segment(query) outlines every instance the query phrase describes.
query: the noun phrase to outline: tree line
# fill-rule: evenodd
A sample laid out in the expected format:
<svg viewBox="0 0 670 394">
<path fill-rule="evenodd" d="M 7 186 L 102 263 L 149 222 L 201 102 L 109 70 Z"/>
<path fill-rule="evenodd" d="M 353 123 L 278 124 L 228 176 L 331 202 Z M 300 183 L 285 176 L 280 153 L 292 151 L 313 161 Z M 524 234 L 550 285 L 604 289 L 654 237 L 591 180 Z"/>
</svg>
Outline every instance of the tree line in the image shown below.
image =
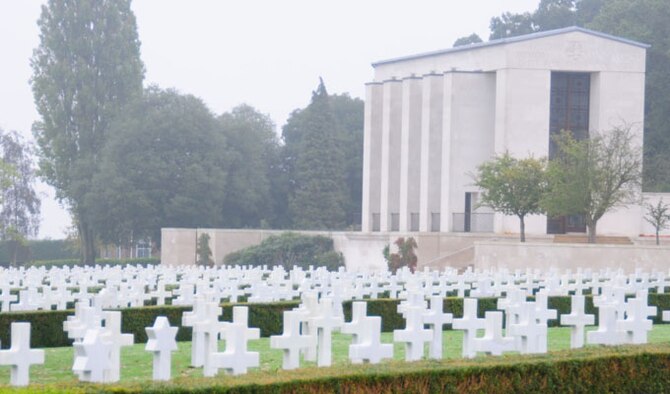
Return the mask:
<svg viewBox="0 0 670 394">
<path fill-rule="evenodd" d="M 638 41 L 652 45 L 647 51 L 647 67 L 645 93 L 644 168 L 643 186 L 645 191 L 656 192 L 670 192 L 670 110 L 670 67 L 670 28 L 670 2 L 666 0 L 541 0 L 535 12 L 517 13 L 506 12 L 491 19 L 489 40 L 499 39 L 571 26 L 579 26 Z M 479 35 L 473 34 L 457 39 L 454 46 L 483 42 Z"/>
<path fill-rule="evenodd" d="M 346 95 L 330 95 L 321 80 L 308 107 L 292 111 L 279 137 L 269 116 L 246 104 L 217 116 L 198 97 L 155 86 L 143 87 L 145 68 L 140 56 L 140 42 L 130 0 L 50 0 L 43 8 L 39 20 L 40 42 L 31 59 L 33 73 L 31 84 L 40 119 L 32 128 L 37 142 L 40 175 L 56 189 L 57 198 L 69 208 L 81 242 L 82 260 L 87 263 L 94 262 L 97 242 L 122 244 L 149 237 L 159 243 L 161 227 L 282 228 L 340 230 L 357 227 L 360 223 L 363 123 L 363 101 Z"/>
</svg>

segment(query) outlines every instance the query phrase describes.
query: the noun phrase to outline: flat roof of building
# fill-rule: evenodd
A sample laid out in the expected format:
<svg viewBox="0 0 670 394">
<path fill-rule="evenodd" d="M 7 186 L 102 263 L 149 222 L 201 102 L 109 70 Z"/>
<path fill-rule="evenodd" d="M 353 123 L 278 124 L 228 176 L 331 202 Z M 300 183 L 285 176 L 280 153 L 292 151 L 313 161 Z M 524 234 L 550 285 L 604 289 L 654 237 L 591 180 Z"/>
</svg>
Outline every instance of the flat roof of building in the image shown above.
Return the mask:
<svg viewBox="0 0 670 394">
<path fill-rule="evenodd" d="M 576 26 L 540 32 L 494 40 L 486 42 L 460 46 L 446 49 L 428 52 L 383 60 L 372 63 L 373 67 L 386 64 L 429 57 L 446 54 L 471 50 L 512 43 L 525 41 L 574 32 L 579 32 L 643 48 L 648 49 L 650 45 L 627 39 L 604 33 Z"/>
</svg>

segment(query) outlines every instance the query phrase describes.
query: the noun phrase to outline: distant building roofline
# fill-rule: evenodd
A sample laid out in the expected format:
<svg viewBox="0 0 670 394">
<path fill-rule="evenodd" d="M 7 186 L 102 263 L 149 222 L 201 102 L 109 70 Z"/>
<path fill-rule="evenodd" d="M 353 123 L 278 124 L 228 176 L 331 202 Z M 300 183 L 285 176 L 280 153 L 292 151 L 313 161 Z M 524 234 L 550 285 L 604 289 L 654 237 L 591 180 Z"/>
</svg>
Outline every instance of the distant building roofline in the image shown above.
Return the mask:
<svg viewBox="0 0 670 394">
<path fill-rule="evenodd" d="M 650 45 L 631 40 L 600 32 L 576 26 L 540 32 L 494 40 L 486 42 L 471 44 L 440 50 L 422 53 L 414 55 L 400 57 L 383 60 L 372 63 L 372 67 L 393 63 L 429 57 L 446 54 L 466 51 L 506 44 L 520 42 L 574 32 L 580 32 L 634 46 L 646 49 L 650 48 Z"/>
</svg>

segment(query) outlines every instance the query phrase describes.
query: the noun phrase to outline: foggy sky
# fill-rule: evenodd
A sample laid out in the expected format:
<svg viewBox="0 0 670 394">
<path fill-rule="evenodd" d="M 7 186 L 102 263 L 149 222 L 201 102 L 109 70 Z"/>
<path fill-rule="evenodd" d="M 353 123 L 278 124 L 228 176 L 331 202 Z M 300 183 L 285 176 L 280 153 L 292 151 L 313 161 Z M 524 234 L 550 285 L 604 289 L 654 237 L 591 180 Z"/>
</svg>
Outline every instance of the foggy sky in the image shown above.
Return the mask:
<svg viewBox="0 0 670 394">
<path fill-rule="evenodd" d="M 489 19 L 505 11 L 518 12 L 535 10 L 540 0 L 417 0 L 411 1 L 383 0 L 347 0 L 329 1 L 307 0 L 262 0 L 231 1 L 209 0 L 135 0 L 132 7 L 137 17 L 142 59 L 146 68 L 145 85 L 156 84 L 163 88 L 173 88 L 202 98 L 214 113 L 221 114 L 244 102 L 271 116 L 279 132 L 291 111 L 307 105 L 321 75 L 330 93 L 348 93 L 354 97 L 364 98 L 364 83 L 372 79 L 371 63 L 378 60 L 447 48 L 458 38 L 475 32 L 487 41 Z M 43 0 L 0 0 L 0 129 L 18 131 L 32 142 L 31 125 L 38 118 L 29 83 L 31 72 L 28 60 L 39 41 L 37 22 Z M 43 183 L 38 189 L 43 193 L 40 238 L 62 238 L 70 222 L 68 212 L 54 200 L 54 191 Z"/>
</svg>

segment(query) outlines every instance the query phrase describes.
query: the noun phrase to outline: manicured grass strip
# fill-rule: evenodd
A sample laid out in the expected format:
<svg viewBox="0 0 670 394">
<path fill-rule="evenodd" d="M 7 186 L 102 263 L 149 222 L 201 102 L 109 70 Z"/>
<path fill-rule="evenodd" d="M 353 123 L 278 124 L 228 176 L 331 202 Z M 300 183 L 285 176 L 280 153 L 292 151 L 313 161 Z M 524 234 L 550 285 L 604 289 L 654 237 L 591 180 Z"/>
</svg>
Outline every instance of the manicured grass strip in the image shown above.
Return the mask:
<svg viewBox="0 0 670 394">
<path fill-rule="evenodd" d="M 473 360 L 460 359 L 462 335 L 461 331 L 444 331 L 444 351 L 446 359 L 442 361 L 424 361 L 416 363 L 403 363 L 404 350 L 401 344 L 395 344 L 395 360 L 375 365 L 352 365 L 348 360 L 349 335 L 334 334 L 333 349 L 333 368 L 317 368 L 314 363 L 302 362 L 303 368 L 293 371 L 281 370 L 281 351 L 269 348 L 269 339 L 265 338 L 250 342 L 250 350 L 261 352 L 261 368 L 251 369 L 249 374 L 235 377 L 220 373 L 216 378 L 203 378 L 201 368 L 190 368 L 190 342 L 180 342 L 178 351 L 173 354 L 173 381 L 168 384 L 156 384 L 151 381 L 151 354 L 144 351 L 144 345 L 140 344 L 122 349 L 122 360 L 121 383 L 117 385 L 94 385 L 78 382 L 71 370 L 73 355 L 73 348 L 58 348 L 46 349 L 46 365 L 31 368 L 31 382 L 40 384 L 30 386 L 36 390 L 91 391 L 105 390 L 136 391 L 149 388 L 153 392 L 179 392 L 186 387 L 206 391 L 210 389 L 247 391 L 254 387 L 260 390 L 273 388 L 280 392 L 302 390 L 296 382 L 310 381 L 308 392 L 320 392 L 321 382 L 327 387 L 351 383 L 363 390 L 369 383 L 379 380 L 381 387 L 368 387 L 383 390 L 386 384 L 414 385 L 416 381 L 397 381 L 390 378 L 398 374 L 417 374 L 419 381 L 429 382 L 428 387 L 434 388 L 432 374 L 449 382 L 457 376 L 470 382 L 475 367 L 504 368 L 517 364 L 545 362 L 550 365 L 555 361 L 563 360 L 570 363 L 601 357 L 636 355 L 651 353 L 670 354 L 670 325 L 654 326 L 649 338 L 651 344 L 646 346 L 609 348 L 594 346 L 575 351 L 569 351 L 569 328 L 549 328 L 548 348 L 553 352 L 546 355 L 530 356 L 508 355 L 501 357 L 481 356 Z M 9 382 L 9 367 L 0 367 L 0 383 Z M 527 379 L 524 370 L 516 368 L 514 380 Z M 382 342 L 392 342 L 392 333 L 383 333 Z M 535 374 L 543 370 L 534 363 L 529 373 Z M 442 375 L 455 368 L 468 370 L 459 372 L 449 372 L 448 378 Z M 561 374 L 577 374 L 564 366 Z M 487 374 L 488 369 L 477 373 Z M 601 368 L 599 363 L 592 368 Z M 606 368 L 620 368 L 610 365 Z"/>
</svg>

